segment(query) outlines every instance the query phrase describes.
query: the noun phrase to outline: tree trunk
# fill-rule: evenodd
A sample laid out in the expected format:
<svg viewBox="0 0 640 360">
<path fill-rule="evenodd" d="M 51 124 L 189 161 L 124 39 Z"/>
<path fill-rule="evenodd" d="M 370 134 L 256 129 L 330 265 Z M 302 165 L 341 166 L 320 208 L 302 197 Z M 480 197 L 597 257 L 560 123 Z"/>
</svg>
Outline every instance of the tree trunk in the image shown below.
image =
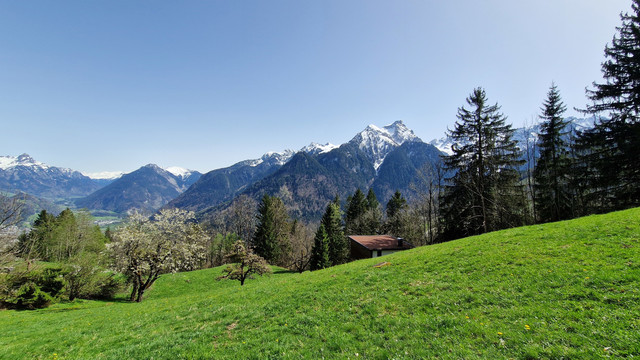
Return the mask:
<svg viewBox="0 0 640 360">
<path fill-rule="evenodd" d="M 136 299 L 136 295 L 138 291 L 140 281 L 139 283 L 139 281 L 137 277 L 134 277 L 133 286 L 132 292 L 131 292 L 129 300 L 132 302 Z"/>
</svg>

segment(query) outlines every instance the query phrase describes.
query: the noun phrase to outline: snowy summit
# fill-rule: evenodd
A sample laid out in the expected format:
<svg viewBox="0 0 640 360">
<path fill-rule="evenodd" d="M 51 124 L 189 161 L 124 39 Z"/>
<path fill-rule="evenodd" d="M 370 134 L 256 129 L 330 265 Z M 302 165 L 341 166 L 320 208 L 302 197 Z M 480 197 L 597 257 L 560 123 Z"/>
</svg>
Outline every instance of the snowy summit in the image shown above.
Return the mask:
<svg viewBox="0 0 640 360">
<path fill-rule="evenodd" d="M 380 167 L 386 156 L 394 149 L 406 142 L 421 141 L 413 132 L 411 129 L 407 128 L 400 119 L 392 124 L 385 126 L 381 128 L 375 125 L 370 125 L 357 135 L 349 142 L 357 145 L 360 149 L 364 151 L 367 156 L 373 163 L 376 170 Z"/>
</svg>

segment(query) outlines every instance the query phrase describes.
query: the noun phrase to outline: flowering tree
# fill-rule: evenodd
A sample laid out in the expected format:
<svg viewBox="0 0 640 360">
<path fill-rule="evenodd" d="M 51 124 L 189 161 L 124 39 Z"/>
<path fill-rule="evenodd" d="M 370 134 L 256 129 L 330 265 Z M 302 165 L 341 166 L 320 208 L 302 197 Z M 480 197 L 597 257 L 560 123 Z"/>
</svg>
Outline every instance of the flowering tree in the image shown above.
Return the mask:
<svg viewBox="0 0 640 360">
<path fill-rule="evenodd" d="M 232 253 L 228 257 L 233 263 L 223 270 L 223 275 L 218 278 L 218 280 L 225 279 L 239 280 L 241 282 L 241 286 L 244 285 L 245 280 L 253 278 L 253 274 L 262 275 L 266 273 L 270 273 L 271 269 L 263 258 L 246 249 L 242 240 L 239 240 L 234 244 Z"/>
<path fill-rule="evenodd" d="M 195 221 L 194 213 L 178 209 L 165 209 L 151 219 L 138 214 L 133 214 L 125 225 L 114 234 L 114 242 L 107 245 L 117 270 L 126 274 L 131 278 L 133 285 L 130 300 L 138 302 L 142 301 L 144 292 L 155 282 L 162 273 L 192 270 L 196 269 L 206 254 L 206 244 L 208 236 Z"/>
</svg>

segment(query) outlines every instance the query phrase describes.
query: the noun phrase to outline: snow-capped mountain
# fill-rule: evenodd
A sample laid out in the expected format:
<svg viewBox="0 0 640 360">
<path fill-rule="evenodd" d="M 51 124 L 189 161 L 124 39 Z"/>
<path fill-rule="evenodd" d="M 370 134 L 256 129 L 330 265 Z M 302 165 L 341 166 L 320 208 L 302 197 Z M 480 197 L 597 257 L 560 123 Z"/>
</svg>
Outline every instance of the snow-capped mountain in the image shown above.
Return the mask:
<svg viewBox="0 0 640 360">
<path fill-rule="evenodd" d="M 41 162 L 35 161 L 32 157 L 25 153 L 17 157 L 9 156 L 0 156 L 0 170 L 7 170 L 12 168 L 21 166 L 24 167 L 28 167 L 40 170 L 46 170 L 50 168 L 49 166 Z M 58 168 L 62 171 L 67 172 L 72 172 L 68 169 Z"/>
<path fill-rule="evenodd" d="M 291 159 L 295 153 L 293 150 L 287 149 L 282 152 L 268 152 L 264 154 L 261 158 L 252 160 L 247 160 L 241 163 L 250 166 L 255 167 L 264 163 L 271 165 L 275 165 L 280 166 L 284 164 Z"/>
<path fill-rule="evenodd" d="M 374 125 L 370 125 L 354 137 L 350 142 L 358 146 L 372 162 L 375 169 L 377 170 L 383 162 L 386 156 L 393 150 L 406 142 L 421 141 L 410 129 L 405 126 L 400 119 L 392 124 L 385 126 L 382 128 Z"/>
<path fill-rule="evenodd" d="M 307 219 L 317 219 L 325 208 L 327 203 L 338 196 L 343 200 L 358 188 L 366 190 L 371 187 L 384 202 L 398 189 L 409 198 L 414 192 L 410 184 L 417 183 L 422 168 L 440 161 L 440 152 L 434 147 L 423 142 L 401 121 L 382 127 L 371 125 L 356 135 L 349 142 L 339 145 L 312 143 L 294 154 L 291 150 L 280 153 L 268 153 L 260 159 L 241 162 L 227 168 L 214 170 L 204 175 L 192 186 L 166 206 L 186 209 L 209 215 L 223 209 L 237 196 L 243 195 L 258 200 L 265 194 L 282 196 L 292 215 Z"/>
<path fill-rule="evenodd" d="M 0 190 L 15 191 L 20 191 L 40 197 L 50 199 L 74 197 L 75 196 L 84 196 L 94 191 L 100 187 L 95 181 L 77 171 L 65 168 L 54 167 L 35 160 L 26 153 L 16 157 L 10 156 L 0 156 Z"/>
<path fill-rule="evenodd" d="M 340 146 L 329 143 L 322 145 L 324 144 L 320 144 L 313 142 L 312 143 L 304 147 L 301 150 L 299 150 L 311 155 L 315 155 L 329 152 L 339 147 Z"/>
</svg>

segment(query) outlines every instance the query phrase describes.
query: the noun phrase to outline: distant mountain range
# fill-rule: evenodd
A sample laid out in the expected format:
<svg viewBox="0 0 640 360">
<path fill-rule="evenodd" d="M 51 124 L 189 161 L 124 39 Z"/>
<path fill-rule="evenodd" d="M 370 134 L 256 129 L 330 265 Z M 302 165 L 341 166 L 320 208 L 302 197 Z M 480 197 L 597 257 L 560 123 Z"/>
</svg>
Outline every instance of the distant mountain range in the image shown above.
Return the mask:
<svg viewBox="0 0 640 360">
<path fill-rule="evenodd" d="M 213 170 L 203 175 L 198 172 L 176 167 L 164 169 L 150 163 L 129 174 L 115 172 L 84 175 L 77 171 L 50 166 L 34 160 L 27 153 L 17 157 L 0 156 L 0 191 L 23 192 L 48 201 L 40 202 L 50 208 L 53 201 L 66 200 L 65 205 L 72 200 L 77 207 L 125 214 L 135 209 L 151 213 L 165 206 L 187 209 L 207 216 L 225 208 L 236 197 L 243 194 L 258 200 L 265 193 L 281 197 L 294 217 L 313 220 L 319 218 L 327 203 L 337 195 L 343 200 L 358 188 L 364 191 L 371 187 L 383 205 L 397 189 L 408 199 L 414 198 L 425 180 L 425 172 L 441 163 L 441 155 L 450 154 L 453 141 L 445 137 L 425 143 L 399 120 L 392 124 L 382 127 L 370 125 L 345 144 L 340 145 L 312 143 L 298 151 L 270 152 L 257 159 L 243 161 L 226 168 Z M 514 136 L 523 150 L 527 141 L 534 143 L 537 139 L 539 124 L 528 129 L 517 128 Z M 593 127 L 594 118 L 583 119 L 569 118 L 575 131 Z M 39 200 L 34 199 L 29 202 L 37 204 Z"/>
<path fill-rule="evenodd" d="M 75 203 L 78 207 L 93 210 L 104 210 L 119 213 L 127 213 L 133 210 L 152 213 L 156 211 L 183 192 L 199 179 L 201 175 L 199 172 L 178 168 L 163 169 L 153 164 L 149 164 L 131 173 L 123 175 L 106 186 L 81 199 L 76 200 Z"/>
<path fill-rule="evenodd" d="M 358 188 L 365 191 L 371 186 L 381 201 L 386 201 L 396 189 L 409 196 L 414 193 L 410 185 L 415 182 L 424 166 L 439 163 L 441 152 L 433 146 L 423 142 L 399 120 L 392 124 L 382 127 L 370 125 L 342 146 L 312 144 L 295 153 L 289 151 L 279 154 L 269 153 L 261 159 L 242 162 L 225 169 L 214 170 L 204 175 L 193 186 L 167 205 L 197 211 L 207 215 L 222 209 L 236 196 L 243 194 L 258 200 L 264 193 L 281 196 L 293 217 L 314 220 L 320 217 L 329 201 L 338 196 L 344 200 Z M 271 160 L 276 156 L 278 161 Z"/>
<path fill-rule="evenodd" d="M 35 196 L 52 200 L 62 199 L 85 196 L 95 191 L 101 187 L 97 182 L 75 170 L 49 166 L 40 162 L 36 161 L 27 154 L 23 154 L 17 157 L 7 156 L 0 156 L 0 190 L 15 192 L 24 192 Z"/>
</svg>

